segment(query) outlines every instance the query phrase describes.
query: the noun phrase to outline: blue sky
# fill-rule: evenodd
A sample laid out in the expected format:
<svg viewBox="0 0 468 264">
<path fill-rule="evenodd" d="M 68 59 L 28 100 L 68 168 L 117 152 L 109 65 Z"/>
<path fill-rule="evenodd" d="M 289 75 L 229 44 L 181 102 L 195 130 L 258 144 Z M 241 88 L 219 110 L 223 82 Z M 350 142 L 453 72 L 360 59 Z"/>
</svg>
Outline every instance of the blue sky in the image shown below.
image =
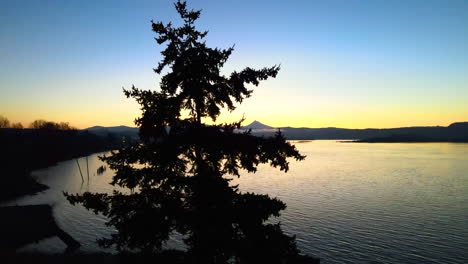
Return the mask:
<svg viewBox="0 0 468 264">
<path fill-rule="evenodd" d="M 225 73 L 248 66 L 259 67 L 281 64 L 282 68 L 277 78 L 266 82 L 256 89 L 253 96 L 232 113 L 223 115 L 219 121 L 230 121 L 238 119 L 245 113 L 248 122 L 256 119 L 273 126 L 303 126 L 314 127 L 331 126 L 356 128 L 373 127 L 391 127 L 413 125 L 447 125 L 454 121 L 468 121 L 468 1 L 345 1 L 233 1 L 196 0 L 187 2 L 191 8 L 204 9 L 197 27 L 209 30 L 208 46 L 227 47 L 235 45 L 236 49 L 225 69 Z M 123 96 L 121 88 L 133 85 L 146 89 L 157 89 L 159 77 L 152 71 L 161 57 L 150 26 L 150 20 L 180 23 L 171 1 L 160 0 L 146 1 L 7 1 L 0 3 L 0 115 L 26 124 L 37 118 L 69 122 L 79 127 L 98 125 L 131 125 L 134 118 L 139 114 L 138 105 Z"/>
</svg>

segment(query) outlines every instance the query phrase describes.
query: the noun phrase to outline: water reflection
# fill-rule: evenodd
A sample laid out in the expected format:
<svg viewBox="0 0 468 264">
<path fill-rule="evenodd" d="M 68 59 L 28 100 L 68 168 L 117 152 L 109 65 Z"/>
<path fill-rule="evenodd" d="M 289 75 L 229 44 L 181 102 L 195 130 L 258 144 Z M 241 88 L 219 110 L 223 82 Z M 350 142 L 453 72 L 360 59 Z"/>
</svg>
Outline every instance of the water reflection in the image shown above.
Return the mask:
<svg viewBox="0 0 468 264">
<path fill-rule="evenodd" d="M 339 143 L 332 141 L 315 141 L 311 142 L 295 142 L 300 152 L 308 156 L 304 162 L 292 162 L 290 172 L 286 174 L 262 165 L 256 174 L 245 174 L 232 183 L 240 185 L 241 190 L 268 194 L 279 197 L 288 206 L 280 219 L 286 232 L 296 234 L 299 247 L 304 252 L 322 257 L 324 263 L 340 263 L 345 259 L 358 263 L 376 262 L 385 263 L 466 263 L 468 259 L 468 186 L 468 144 L 442 143 L 371 143 Z M 109 235 L 113 230 L 104 225 L 106 219 L 79 206 L 71 206 L 62 195 L 62 190 L 73 193 L 86 191 L 97 192 L 110 192 L 117 187 L 109 185 L 113 173 L 108 169 L 100 176 L 96 175 L 96 169 L 103 165 L 96 154 L 89 156 L 90 182 L 86 182 L 86 172 L 82 171 L 85 178 L 83 185 L 75 160 L 67 161 L 50 168 L 33 172 L 40 181 L 50 186 L 49 190 L 35 196 L 25 197 L 9 204 L 33 204 L 48 203 L 53 205 L 55 215 L 60 226 L 81 242 L 83 251 L 100 250 L 95 243 L 96 238 Z M 27 248 L 51 252 L 60 252 L 66 247 L 61 241 L 53 238 Z M 176 237 L 170 241 L 171 246 L 180 245 Z M 87 168 L 83 157 L 80 161 L 81 168 Z"/>
</svg>

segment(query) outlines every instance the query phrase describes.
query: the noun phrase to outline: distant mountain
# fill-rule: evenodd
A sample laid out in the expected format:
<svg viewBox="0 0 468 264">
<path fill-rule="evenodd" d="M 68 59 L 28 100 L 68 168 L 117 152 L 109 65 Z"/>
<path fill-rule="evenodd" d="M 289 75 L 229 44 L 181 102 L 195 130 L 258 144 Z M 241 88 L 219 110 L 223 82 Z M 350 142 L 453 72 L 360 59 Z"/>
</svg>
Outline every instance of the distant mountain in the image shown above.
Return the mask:
<svg viewBox="0 0 468 264">
<path fill-rule="evenodd" d="M 468 122 L 460 122 L 454 123 L 447 127 L 438 126 L 426 127 L 405 127 L 399 128 L 377 129 L 370 128 L 366 129 L 348 129 L 331 127 L 323 128 L 304 128 L 282 127 L 277 128 L 266 125 L 258 121 L 254 121 L 249 125 L 242 127 L 241 131 L 251 129 L 253 135 L 262 136 L 272 136 L 279 128 L 287 139 L 294 140 L 360 140 L 368 142 L 433 142 L 438 141 L 461 142 L 468 142 Z M 139 129 L 135 127 L 120 126 L 110 127 L 95 126 L 82 130 L 101 136 L 111 135 L 124 136 L 137 138 Z"/>
<path fill-rule="evenodd" d="M 258 121 L 253 121 L 252 123 L 248 125 L 243 127 L 243 129 L 270 129 L 274 129 L 273 127 L 265 125 Z"/>
<path fill-rule="evenodd" d="M 103 136 L 110 134 L 125 136 L 136 137 L 138 134 L 139 129 L 136 127 L 121 126 L 107 127 L 98 126 L 94 126 L 89 128 L 83 129 L 83 131 L 87 131 L 90 133 L 98 135 Z"/>
<path fill-rule="evenodd" d="M 348 129 L 331 127 L 325 128 L 306 128 L 278 127 L 287 139 L 298 140 L 326 139 L 335 140 L 353 140 L 390 138 L 390 141 L 394 142 L 398 139 L 404 140 L 405 135 L 412 135 L 407 141 L 415 141 L 418 137 L 422 143 L 424 140 L 433 141 L 454 141 L 452 142 L 468 141 L 468 122 L 454 123 L 447 127 L 438 126 L 428 127 L 405 127 L 399 128 L 377 129 L 370 128 L 368 129 Z M 256 121 L 242 129 L 252 129 L 252 134 L 260 136 L 271 136 L 275 133 L 276 129 Z M 255 123 L 255 126 L 250 126 Z"/>
</svg>

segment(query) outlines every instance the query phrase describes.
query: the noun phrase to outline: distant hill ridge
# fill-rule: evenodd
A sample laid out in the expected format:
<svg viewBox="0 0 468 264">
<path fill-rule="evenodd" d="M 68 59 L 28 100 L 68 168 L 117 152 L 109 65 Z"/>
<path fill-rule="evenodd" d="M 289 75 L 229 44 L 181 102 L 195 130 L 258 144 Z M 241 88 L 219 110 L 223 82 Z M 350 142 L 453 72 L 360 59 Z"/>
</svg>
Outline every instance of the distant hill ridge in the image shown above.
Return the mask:
<svg viewBox="0 0 468 264">
<path fill-rule="evenodd" d="M 423 141 L 468 141 L 468 122 L 459 122 L 453 123 L 447 127 L 439 126 L 432 126 L 420 127 L 422 126 L 378 129 L 373 128 L 361 129 L 349 129 L 332 127 L 320 128 L 314 128 L 274 127 L 266 125 L 258 121 L 254 121 L 248 125 L 244 126 L 241 130 L 246 130 L 251 129 L 254 135 L 263 136 L 272 136 L 279 128 L 287 139 L 300 140 L 324 139 L 339 140 L 350 140 L 371 139 L 375 138 L 384 139 L 389 137 L 401 139 L 405 138 L 410 138 L 413 140 L 419 138 Z M 119 126 L 109 127 L 95 126 L 86 129 L 88 132 L 100 135 L 115 134 L 130 136 L 138 136 L 138 127 Z"/>
<path fill-rule="evenodd" d="M 110 134 L 115 134 L 127 136 L 131 136 L 133 137 L 138 135 L 139 128 L 135 127 L 130 127 L 121 125 L 121 126 L 106 127 L 100 126 L 94 126 L 89 128 L 83 129 L 83 131 L 87 131 L 94 134 L 98 135 L 103 136 Z"/>
<path fill-rule="evenodd" d="M 332 127 L 320 128 L 307 128 L 279 127 L 277 128 L 265 125 L 257 120 L 241 129 L 252 129 L 252 133 L 261 136 L 272 136 L 278 128 L 287 139 L 302 140 L 320 139 L 353 140 L 378 138 L 383 139 L 389 137 L 406 138 L 402 136 L 407 136 L 413 139 L 420 137 L 421 141 L 426 138 L 429 141 L 468 141 L 468 122 L 459 122 L 453 123 L 447 127 L 439 126 L 423 126 L 377 129 L 373 128 L 361 129 L 349 129 Z"/>
</svg>

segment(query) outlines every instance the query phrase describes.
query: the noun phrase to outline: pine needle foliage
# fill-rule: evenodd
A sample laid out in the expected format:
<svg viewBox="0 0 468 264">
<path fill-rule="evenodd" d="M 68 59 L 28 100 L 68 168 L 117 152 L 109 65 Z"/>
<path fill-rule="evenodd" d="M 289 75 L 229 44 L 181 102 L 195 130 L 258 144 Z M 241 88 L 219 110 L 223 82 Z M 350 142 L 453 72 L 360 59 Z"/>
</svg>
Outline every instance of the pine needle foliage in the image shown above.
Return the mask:
<svg viewBox="0 0 468 264">
<path fill-rule="evenodd" d="M 108 225 L 115 227 L 118 232 L 111 237 L 98 240 L 100 245 L 106 247 L 114 246 L 121 251 L 159 252 L 174 231 L 183 235 L 187 250 L 187 261 L 196 263 L 275 263 L 298 254 L 294 238 L 283 233 L 279 223 L 272 223 L 267 220 L 278 215 L 287 207 L 281 200 L 266 195 L 242 192 L 229 182 L 232 177 L 240 177 L 241 171 L 256 172 L 258 164 L 267 163 L 283 171 L 288 172 L 288 158 L 305 159 L 278 131 L 274 137 L 265 138 L 251 135 L 250 131 L 240 132 L 241 121 L 229 124 L 207 125 L 201 121 L 208 119 L 216 121 L 224 107 L 233 112 L 236 105 L 252 94 L 248 87 L 258 86 L 261 81 L 276 77 L 280 67 L 276 66 L 259 69 L 246 68 L 238 72 L 234 71 L 228 76 L 221 75 L 221 69 L 235 48 L 220 49 L 207 47 L 204 39 L 209 32 L 197 30 L 194 25 L 202 11 L 188 10 L 186 2 L 177 1 L 175 7 L 183 22 L 183 26 L 175 27 L 170 23 L 152 22 L 152 29 L 156 34 L 155 42 L 166 47 L 161 53 L 162 59 L 154 70 L 156 74 L 166 73 L 162 76 L 158 90 L 142 90 L 134 87 L 124 91 L 125 95 L 134 99 L 140 104 L 142 115 L 134 121 L 140 129 L 141 144 L 124 148 L 102 158 L 115 173 L 112 183 L 132 192 L 65 194 L 72 204 L 80 203 L 90 210 L 101 213 L 109 218 Z"/>
</svg>

